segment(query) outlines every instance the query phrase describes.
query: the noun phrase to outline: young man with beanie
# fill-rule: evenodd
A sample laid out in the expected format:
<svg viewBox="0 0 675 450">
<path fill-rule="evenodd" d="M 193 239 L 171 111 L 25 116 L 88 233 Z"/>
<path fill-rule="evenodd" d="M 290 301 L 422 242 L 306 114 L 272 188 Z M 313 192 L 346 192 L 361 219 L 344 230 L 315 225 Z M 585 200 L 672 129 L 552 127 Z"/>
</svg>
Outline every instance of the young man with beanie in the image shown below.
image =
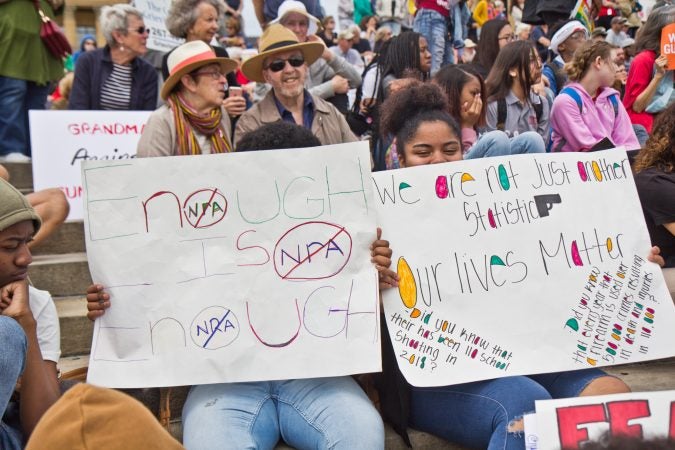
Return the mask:
<svg viewBox="0 0 675 450">
<path fill-rule="evenodd" d="M 28 268 L 33 259 L 27 245 L 41 226 L 41 220 L 24 196 L 6 181 L 0 179 L 0 339 L 2 346 L 0 357 L 0 411 L 5 418 L 13 412 L 7 410 L 15 387 L 20 376 L 20 399 L 18 403 L 20 429 L 0 421 L 0 448 L 7 450 L 22 449 L 24 440 L 29 436 L 44 413 L 59 397 L 56 364 L 60 355 L 58 320 L 53 302 L 47 293 L 29 288 L 27 280 Z M 43 318 L 36 320 L 39 313 Z"/>
</svg>

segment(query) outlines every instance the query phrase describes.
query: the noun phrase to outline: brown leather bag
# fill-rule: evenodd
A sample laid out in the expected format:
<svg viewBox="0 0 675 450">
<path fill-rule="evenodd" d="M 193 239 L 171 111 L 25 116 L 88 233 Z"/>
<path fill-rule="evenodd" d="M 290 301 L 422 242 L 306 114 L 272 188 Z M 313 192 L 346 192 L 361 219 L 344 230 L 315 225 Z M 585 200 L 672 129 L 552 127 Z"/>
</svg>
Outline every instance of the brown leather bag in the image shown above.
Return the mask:
<svg viewBox="0 0 675 450">
<path fill-rule="evenodd" d="M 33 0 L 34 7 L 40 16 L 41 20 L 40 37 L 44 44 L 52 55 L 59 59 L 64 58 L 73 52 L 65 36 L 58 26 L 46 15 L 39 5 L 39 0 Z"/>
</svg>

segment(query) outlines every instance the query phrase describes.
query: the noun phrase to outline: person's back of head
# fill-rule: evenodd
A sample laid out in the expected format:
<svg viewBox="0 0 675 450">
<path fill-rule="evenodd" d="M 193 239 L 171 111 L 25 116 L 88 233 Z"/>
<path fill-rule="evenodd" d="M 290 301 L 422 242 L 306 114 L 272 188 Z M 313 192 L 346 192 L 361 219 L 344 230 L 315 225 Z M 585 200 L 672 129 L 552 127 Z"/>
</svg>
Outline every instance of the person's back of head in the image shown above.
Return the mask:
<svg viewBox="0 0 675 450">
<path fill-rule="evenodd" d="M 637 39 L 635 45 L 635 50 L 636 54 L 644 50 L 651 50 L 660 55 L 660 50 L 661 34 L 664 27 L 675 22 L 675 5 L 666 5 L 652 10 L 647 20 L 639 30 L 637 34 Z"/>
<path fill-rule="evenodd" d="M 321 146 L 321 142 L 307 129 L 301 126 L 287 122 L 279 121 L 263 125 L 243 135 L 237 145 L 236 152 L 246 151 L 267 150 L 312 147 Z"/>
</svg>

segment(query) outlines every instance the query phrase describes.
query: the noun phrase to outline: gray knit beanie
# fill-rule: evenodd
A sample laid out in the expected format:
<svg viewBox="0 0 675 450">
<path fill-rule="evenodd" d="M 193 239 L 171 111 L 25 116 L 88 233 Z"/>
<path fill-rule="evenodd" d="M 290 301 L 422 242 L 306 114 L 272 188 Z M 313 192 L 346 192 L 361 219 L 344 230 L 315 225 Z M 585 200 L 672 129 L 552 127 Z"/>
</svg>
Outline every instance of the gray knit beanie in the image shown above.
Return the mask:
<svg viewBox="0 0 675 450">
<path fill-rule="evenodd" d="M 36 234 L 42 223 L 40 218 L 28 202 L 27 198 L 23 195 L 13 186 L 4 180 L 0 178 L 0 232 L 20 222 L 27 220 L 33 220 Z"/>
</svg>

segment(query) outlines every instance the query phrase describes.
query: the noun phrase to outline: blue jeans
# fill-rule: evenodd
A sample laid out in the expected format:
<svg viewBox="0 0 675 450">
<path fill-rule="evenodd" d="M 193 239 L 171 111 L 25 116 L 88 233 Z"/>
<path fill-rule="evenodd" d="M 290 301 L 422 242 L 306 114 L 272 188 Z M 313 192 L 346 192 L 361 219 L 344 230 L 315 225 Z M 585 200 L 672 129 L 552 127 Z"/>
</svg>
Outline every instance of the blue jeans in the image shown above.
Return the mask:
<svg viewBox="0 0 675 450">
<path fill-rule="evenodd" d="M 471 14 L 465 2 L 463 3 L 459 3 L 454 6 L 452 10 L 453 18 L 453 46 L 458 49 L 464 47 L 464 41 L 468 36 L 468 24 Z"/>
<path fill-rule="evenodd" d="M 15 152 L 30 156 L 31 154 L 28 113 L 29 109 L 44 109 L 49 91 L 49 85 L 38 85 L 31 81 L 17 79 L 8 77 L 0 76 L 0 123 L 0 156 Z"/>
<path fill-rule="evenodd" d="M 545 153 L 545 145 L 542 137 L 536 132 L 529 131 L 510 138 L 503 132 L 497 130 L 483 134 L 464 156 L 464 159 L 474 159 L 486 157 L 512 155 L 526 153 Z"/>
<path fill-rule="evenodd" d="M 452 43 L 448 36 L 447 19 L 435 10 L 427 9 L 422 9 L 417 11 L 413 23 L 413 30 L 426 38 L 432 59 L 431 68 L 431 75 L 435 74 L 442 66 L 453 62 L 453 50 Z"/>
<path fill-rule="evenodd" d="M 379 414 L 358 384 L 350 376 L 242 383 L 215 384 L 194 386 L 190 392 L 183 409 L 184 438 L 183 443 L 188 450 L 201 449 L 273 449 L 281 436 L 288 445 L 298 449 L 384 449 L 384 426 Z"/>
<path fill-rule="evenodd" d="M 27 339 L 22 329 L 15 320 L 4 316 L 0 316 L 0 341 L 2 344 L 2 352 L 0 352 L 0 419 L 5 412 L 14 389 L 18 378 L 24 369 L 27 349 Z M 7 450 L 17 450 L 23 448 L 22 436 L 20 431 L 15 429 L 0 421 L 0 449 Z"/>
<path fill-rule="evenodd" d="M 525 446 L 523 431 L 509 431 L 509 427 L 526 413 L 534 411 L 535 401 L 556 398 L 575 397 L 594 379 L 607 375 L 597 368 L 567 372 L 529 376 L 517 376 L 450 386 L 425 388 L 411 388 L 410 425 L 414 428 L 436 435 L 460 445 L 475 448 L 522 450 Z"/>
</svg>

